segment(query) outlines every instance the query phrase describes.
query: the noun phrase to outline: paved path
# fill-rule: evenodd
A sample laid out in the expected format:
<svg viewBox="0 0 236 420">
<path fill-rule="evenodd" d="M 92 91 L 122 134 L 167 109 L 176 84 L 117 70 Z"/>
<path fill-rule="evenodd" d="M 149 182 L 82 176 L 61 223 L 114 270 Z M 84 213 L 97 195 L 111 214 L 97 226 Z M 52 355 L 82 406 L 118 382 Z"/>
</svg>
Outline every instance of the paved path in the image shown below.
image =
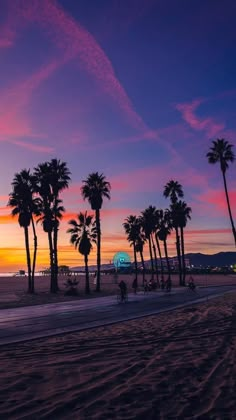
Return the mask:
<svg viewBox="0 0 236 420">
<path fill-rule="evenodd" d="M 146 294 L 129 295 L 129 301 L 124 304 L 118 304 L 115 296 L 104 297 L 80 300 L 63 303 L 50 304 L 0 310 L 0 345 L 19 342 L 74 331 L 79 331 L 97 326 L 106 325 L 118 322 L 141 317 L 166 311 L 191 304 L 200 302 L 228 292 L 232 290 L 236 291 L 236 287 L 232 286 L 223 286 L 219 287 L 199 288 L 196 293 L 186 289 L 173 289 L 171 294 L 164 292 L 150 292 Z"/>
</svg>

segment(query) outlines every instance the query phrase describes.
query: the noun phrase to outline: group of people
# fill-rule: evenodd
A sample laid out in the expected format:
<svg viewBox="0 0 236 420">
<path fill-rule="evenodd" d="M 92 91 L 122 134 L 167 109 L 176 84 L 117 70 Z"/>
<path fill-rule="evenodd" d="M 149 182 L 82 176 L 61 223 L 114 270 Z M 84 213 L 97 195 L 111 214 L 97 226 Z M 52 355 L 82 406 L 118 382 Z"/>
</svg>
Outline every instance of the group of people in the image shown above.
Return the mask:
<svg viewBox="0 0 236 420">
<path fill-rule="evenodd" d="M 152 279 L 150 279 L 148 283 L 146 279 L 145 278 L 143 285 L 145 293 L 146 292 L 154 290 L 158 289 L 157 288 L 157 282 L 156 282 Z M 169 275 L 166 281 L 162 278 L 160 282 L 160 288 L 163 290 L 167 290 L 165 291 L 170 292 L 172 287 L 172 282 L 170 277 Z M 127 286 L 124 280 L 121 280 L 118 286 L 119 286 L 121 295 L 121 301 L 125 301 L 127 294 Z M 187 285 L 191 290 L 195 290 L 196 286 L 194 282 L 194 280 L 192 276 L 190 276 Z M 133 281 L 132 286 L 133 290 L 136 295 L 138 287 L 138 282 L 136 276 Z"/>
</svg>

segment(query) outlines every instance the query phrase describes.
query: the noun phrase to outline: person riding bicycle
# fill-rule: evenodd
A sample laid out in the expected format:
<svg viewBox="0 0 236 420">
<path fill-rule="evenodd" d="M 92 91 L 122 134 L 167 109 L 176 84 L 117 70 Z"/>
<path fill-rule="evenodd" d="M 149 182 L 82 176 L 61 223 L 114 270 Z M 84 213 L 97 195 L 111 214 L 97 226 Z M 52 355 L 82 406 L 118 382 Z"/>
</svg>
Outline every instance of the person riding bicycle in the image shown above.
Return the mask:
<svg viewBox="0 0 236 420">
<path fill-rule="evenodd" d="M 195 290 L 196 286 L 194 282 L 194 280 L 192 276 L 190 275 L 189 279 L 188 284 L 189 289 L 194 290 Z"/>
<path fill-rule="evenodd" d="M 127 293 L 127 286 L 126 284 L 122 279 L 119 284 L 120 291 L 121 295 L 121 301 L 125 301 L 125 300 Z"/>
</svg>

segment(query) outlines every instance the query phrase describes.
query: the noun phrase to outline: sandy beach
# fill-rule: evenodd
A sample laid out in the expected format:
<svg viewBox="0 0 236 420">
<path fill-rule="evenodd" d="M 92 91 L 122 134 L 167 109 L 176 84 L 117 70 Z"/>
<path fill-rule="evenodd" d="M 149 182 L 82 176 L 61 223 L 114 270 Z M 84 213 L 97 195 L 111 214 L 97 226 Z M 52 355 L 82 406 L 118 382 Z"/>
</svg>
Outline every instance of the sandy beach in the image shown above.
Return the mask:
<svg viewBox="0 0 236 420">
<path fill-rule="evenodd" d="M 110 326 L 38 340 L 0 348 L 1 364 L 0 386 L 1 390 L 0 419 L 158 419 L 236 419 L 235 385 L 236 387 L 235 345 L 236 294 L 231 294 L 204 303 L 168 313 L 125 322 Z"/>
<path fill-rule="evenodd" d="M 58 283 L 61 291 L 55 295 L 49 293 L 50 277 L 48 276 L 35 276 L 35 294 L 30 296 L 27 292 L 27 277 L 0 277 L 0 309 L 7 308 L 30 305 L 51 303 L 60 302 L 85 298 L 85 275 L 78 275 L 75 277 L 79 280 L 78 289 L 78 296 L 73 297 L 69 296 L 65 296 L 65 283 L 68 276 L 58 276 Z M 194 280 L 197 286 L 224 285 L 236 285 L 236 274 L 230 274 L 226 275 L 218 274 L 209 274 L 207 275 L 194 275 Z M 117 292 L 117 282 L 123 279 L 127 284 L 129 293 L 132 292 L 132 282 L 135 275 L 119 275 L 116 283 L 113 275 L 101 275 L 101 290 L 99 296 L 104 296 L 114 294 Z M 91 293 L 88 298 L 98 297 L 98 295 L 95 290 L 94 279 L 92 274 L 90 279 Z M 172 275 L 172 281 L 173 287 L 178 287 L 178 275 Z M 140 287 L 142 283 L 142 275 L 138 275 L 138 283 Z M 146 275 L 148 281 L 151 275 Z M 189 276 L 187 276 L 186 281 L 187 281 Z"/>
</svg>

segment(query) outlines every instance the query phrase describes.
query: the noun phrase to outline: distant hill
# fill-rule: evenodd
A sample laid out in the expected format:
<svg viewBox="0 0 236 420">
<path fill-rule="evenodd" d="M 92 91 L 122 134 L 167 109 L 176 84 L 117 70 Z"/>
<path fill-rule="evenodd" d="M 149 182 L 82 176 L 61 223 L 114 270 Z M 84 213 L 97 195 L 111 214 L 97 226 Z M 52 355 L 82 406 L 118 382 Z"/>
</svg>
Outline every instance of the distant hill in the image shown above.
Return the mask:
<svg viewBox="0 0 236 420">
<path fill-rule="evenodd" d="M 198 266 L 216 266 L 220 267 L 225 266 L 229 266 L 235 264 L 236 264 L 236 252 L 219 252 L 221 253 L 211 254 L 213 255 L 198 253 L 192 253 L 186 254 L 186 258 L 189 258 L 190 262 L 191 265 Z"/>
<path fill-rule="evenodd" d="M 235 264 L 236 264 L 236 252 L 221 252 L 219 253 L 213 254 L 191 253 L 186 254 L 186 258 L 188 258 L 190 262 L 191 265 L 198 266 L 215 266 L 219 267 L 228 266 Z M 101 270 L 105 270 L 108 269 L 113 268 L 113 264 L 102 264 L 101 266 Z M 78 271 L 84 271 L 84 266 L 80 266 L 75 267 L 71 267 L 71 270 Z M 96 271 L 96 265 L 92 265 L 90 266 L 89 267 L 90 271 Z M 150 261 L 146 261 L 146 263 L 150 263 Z"/>
</svg>

